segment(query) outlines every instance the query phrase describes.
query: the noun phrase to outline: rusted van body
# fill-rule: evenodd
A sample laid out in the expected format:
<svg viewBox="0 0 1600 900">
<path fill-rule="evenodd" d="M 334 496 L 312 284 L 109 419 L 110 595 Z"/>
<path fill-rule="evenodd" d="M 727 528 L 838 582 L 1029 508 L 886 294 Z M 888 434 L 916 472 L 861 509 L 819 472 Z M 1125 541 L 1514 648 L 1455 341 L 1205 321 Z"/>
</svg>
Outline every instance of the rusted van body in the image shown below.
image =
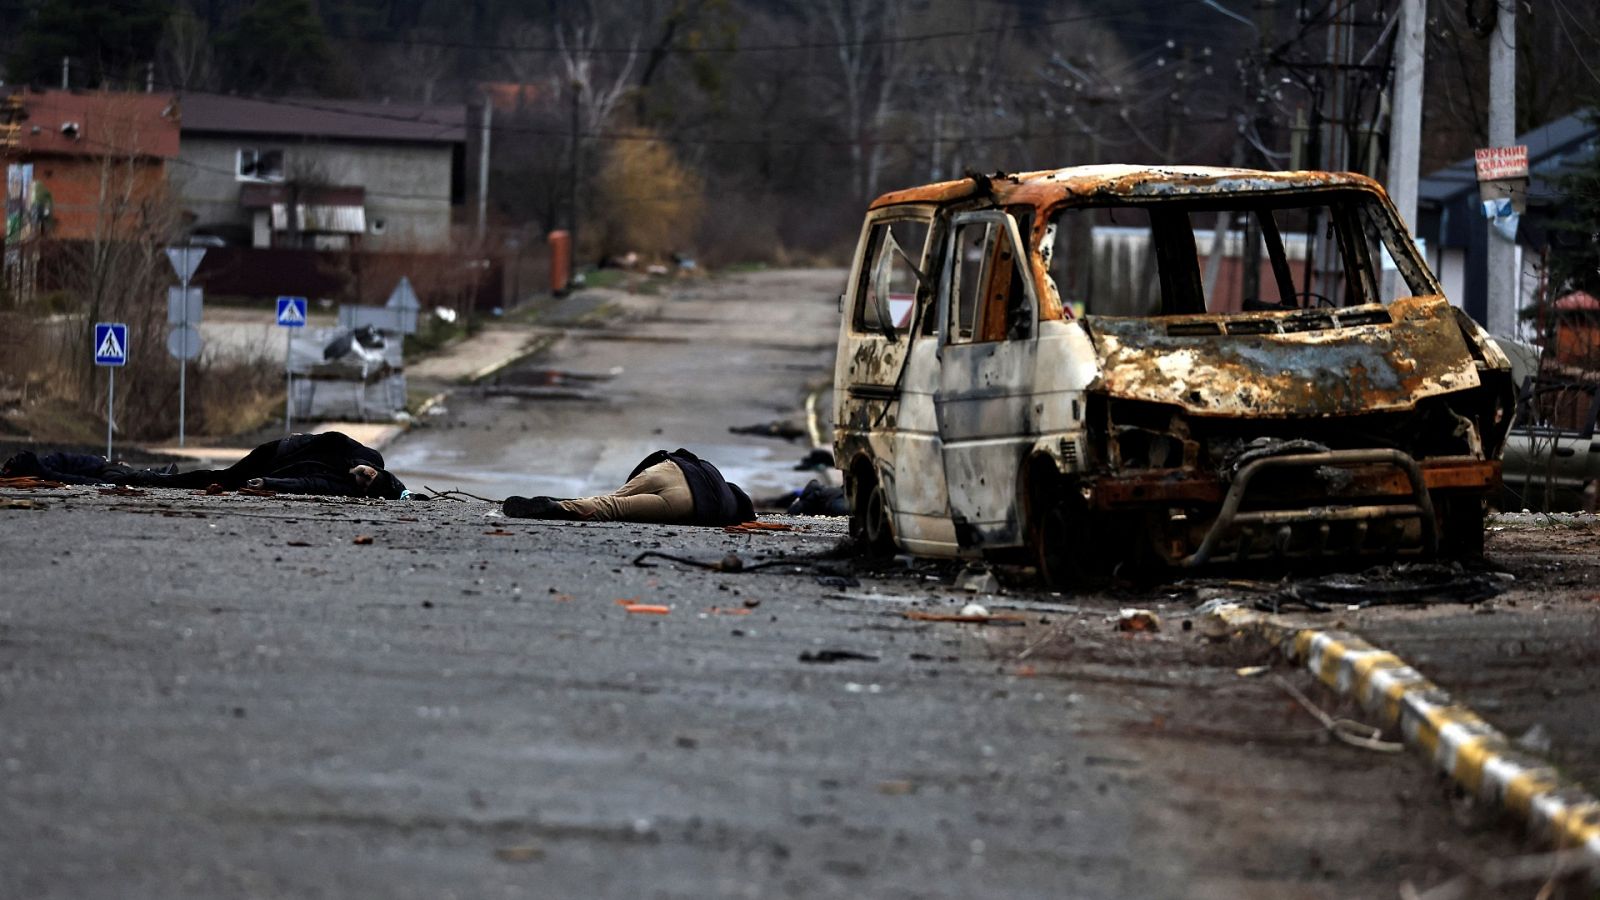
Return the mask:
<svg viewBox="0 0 1600 900">
<path fill-rule="evenodd" d="M 1111 560 L 1157 560 L 1180 568 L 1234 560 L 1364 555 L 1470 554 L 1481 550 L 1484 499 L 1499 488 L 1498 462 L 1513 400 L 1508 361 L 1480 328 L 1446 301 L 1380 186 L 1355 174 L 1093 166 L 952 181 L 886 194 L 869 207 L 844 296 L 835 383 L 835 452 L 851 497 L 853 529 L 869 544 L 923 555 L 1029 557 L 1049 580 L 1062 582 Z"/>
</svg>

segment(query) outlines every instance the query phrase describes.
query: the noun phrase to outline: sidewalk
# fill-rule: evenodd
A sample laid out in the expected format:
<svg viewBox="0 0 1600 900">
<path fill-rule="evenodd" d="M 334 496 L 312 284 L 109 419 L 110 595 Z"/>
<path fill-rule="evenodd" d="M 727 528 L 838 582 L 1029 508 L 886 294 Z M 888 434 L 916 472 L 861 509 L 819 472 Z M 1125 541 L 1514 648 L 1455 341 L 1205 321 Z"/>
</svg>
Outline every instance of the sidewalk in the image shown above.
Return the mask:
<svg viewBox="0 0 1600 900">
<path fill-rule="evenodd" d="M 552 334 L 551 329 L 497 323 L 486 326 L 473 336 L 450 345 L 406 368 L 408 378 L 423 381 L 468 382 L 483 378 L 538 349 L 538 340 Z M 380 451 L 406 431 L 408 424 L 404 422 L 326 421 L 306 424 L 308 433 L 341 432 L 361 443 Z M 227 466 L 243 457 L 249 448 L 193 444 L 180 448 L 173 441 L 143 447 L 148 451 L 204 462 L 216 467 Z"/>
</svg>

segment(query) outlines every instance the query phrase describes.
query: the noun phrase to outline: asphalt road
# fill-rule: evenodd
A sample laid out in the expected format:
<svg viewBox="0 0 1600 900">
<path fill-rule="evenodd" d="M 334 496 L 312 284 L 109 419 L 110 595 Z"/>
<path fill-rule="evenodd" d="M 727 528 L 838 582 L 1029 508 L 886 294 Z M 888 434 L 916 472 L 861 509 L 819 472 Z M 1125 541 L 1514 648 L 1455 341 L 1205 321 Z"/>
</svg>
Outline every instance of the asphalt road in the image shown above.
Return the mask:
<svg viewBox="0 0 1600 900">
<path fill-rule="evenodd" d="M 1016 587 L 977 596 L 954 586 L 950 567 L 900 564 L 876 571 L 830 557 L 844 530 L 837 519 L 784 520 L 794 531 L 737 535 L 719 529 L 509 520 L 487 503 L 339 501 L 69 489 L 0 492 L 44 508 L 0 508 L 0 897 L 1009 897 L 1296 898 L 1395 897 L 1537 846 L 1461 799 L 1412 756 L 1375 754 L 1336 743 L 1267 676 L 1241 677 L 1239 667 L 1270 661 L 1261 648 L 1209 642 L 1187 627 L 1195 600 L 1232 585 L 1115 586 L 1067 598 Z M 784 484 L 797 445 L 726 434 L 728 424 L 791 415 L 828 323 L 815 309 L 775 332 L 762 311 L 778 301 L 832 310 L 826 278 L 769 272 L 658 300 L 670 308 L 625 326 L 661 332 L 653 341 L 575 336 L 522 371 L 599 369 L 627 357 L 604 401 L 458 392 L 441 421 L 386 451 L 413 483 L 462 470 L 477 489 L 609 485 L 662 439 L 698 448 L 758 486 Z M 1524 567 L 1488 617 L 1458 605 L 1334 613 L 1363 629 L 1423 641 L 1432 620 L 1496 621 L 1509 633 L 1533 633 L 1524 615 L 1564 621 L 1580 652 L 1596 608 L 1563 559 L 1592 547 L 1590 531 L 1517 528 L 1490 535 L 1494 560 Z M 737 574 L 633 562 L 648 550 L 699 560 L 790 561 L 790 565 Z M 975 599 L 1018 620 L 985 625 L 920 620 L 914 614 L 955 611 Z M 1161 631 L 1126 634 L 1114 626 L 1121 606 L 1145 606 L 1161 616 Z M 1585 728 L 1552 728 L 1558 752 L 1583 757 Z M 1423 648 L 1467 673 L 1445 630 Z M 1339 713 L 1301 672 L 1273 669 Z M 1474 897 L 1531 897 L 1526 884 L 1471 893 Z M 706 328 L 703 308 L 721 309 L 739 328 Z M 1501 712 L 1526 708 L 1513 690 Z M 667 609 L 629 612 L 619 601 Z"/>
</svg>

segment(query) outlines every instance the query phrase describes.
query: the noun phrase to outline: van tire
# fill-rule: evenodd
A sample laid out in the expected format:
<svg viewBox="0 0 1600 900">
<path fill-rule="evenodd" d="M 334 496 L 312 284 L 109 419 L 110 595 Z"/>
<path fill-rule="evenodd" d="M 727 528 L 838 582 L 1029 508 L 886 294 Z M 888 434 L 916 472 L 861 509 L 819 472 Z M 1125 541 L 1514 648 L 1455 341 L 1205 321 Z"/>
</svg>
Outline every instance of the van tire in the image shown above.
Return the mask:
<svg viewBox="0 0 1600 900">
<path fill-rule="evenodd" d="M 1064 590 L 1080 586 L 1087 574 L 1083 561 L 1088 550 L 1087 543 L 1086 510 L 1074 502 L 1063 481 L 1051 473 L 1037 472 L 1030 489 L 1028 507 L 1028 548 L 1041 583 L 1050 589 Z"/>
<path fill-rule="evenodd" d="M 1434 502 L 1438 512 L 1439 538 L 1439 555 L 1446 559 L 1468 561 L 1480 559 L 1484 554 L 1485 526 L 1485 509 L 1484 500 L 1477 496 L 1440 498 Z"/>
<path fill-rule="evenodd" d="M 896 546 L 892 530 L 886 493 L 877 478 L 868 471 L 860 471 L 851 479 L 849 528 L 851 536 L 868 557 L 883 558 L 894 554 Z"/>
</svg>

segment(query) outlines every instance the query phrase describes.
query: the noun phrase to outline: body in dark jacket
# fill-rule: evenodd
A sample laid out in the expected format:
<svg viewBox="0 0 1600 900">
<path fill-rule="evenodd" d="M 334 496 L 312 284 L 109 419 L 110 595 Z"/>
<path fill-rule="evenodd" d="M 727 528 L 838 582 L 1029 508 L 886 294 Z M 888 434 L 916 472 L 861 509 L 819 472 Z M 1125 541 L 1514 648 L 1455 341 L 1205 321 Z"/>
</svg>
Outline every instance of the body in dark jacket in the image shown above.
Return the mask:
<svg viewBox="0 0 1600 900">
<path fill-rule="evenodd" d="M 739 486 L 726 481 L 716 467 L 682 448 L 674 451 L 660 450 L 646 457 L 632 470 L 626 483 L 610 495 L 560 500 L 549 497 L 509 497 L 502 508 L 507 516 L 522 518 L 650 522 L 709 525 L 732 525 L 756 519 L 752 501 Z"/>
<path fill-rule="evenodd" d="M 688 483 L 694 503 L 695 517 L 694 524 L 715 525 L 729 525 L 755 520 L 756 516 L 750 499 L 738 485 L 726 481 L 716 467 L 685 449 L 681 448 L 674 451 L 659 450 L 643 459 L 629 475 L 630 480 L 648 468 L 662 461 L 670 461 L 680 469 Z"/>
<path fill-rule="evenodd" d="M 7 459 L 0 469 L 0 475 L 7 477 L 31 476 L 67 484 L 83 485 L 100 484 L 124 484 L 131 476 L 169 474 L 176 468 L 136 470 L 124 463 L 108 461 L 105 457 L 93 454 L 82 454 L 60 451 L 47 453 L 41 457 L 30 451 L 23 451 Z"/>
<path fill-rule="evenodd" d="M 385 470 L 382 454 L 338 432 L 327 432 L 319 434 L 298 434 L 261 444 L 232 466 L 217 470 L 200 470 L 168 475 L 138 473 L 126 483 L 157 487 L 207 487 L 213 483 L 231 491 L 247 486 L 288 493 L 399 499 L 405 485 Z"/>
</svg>

